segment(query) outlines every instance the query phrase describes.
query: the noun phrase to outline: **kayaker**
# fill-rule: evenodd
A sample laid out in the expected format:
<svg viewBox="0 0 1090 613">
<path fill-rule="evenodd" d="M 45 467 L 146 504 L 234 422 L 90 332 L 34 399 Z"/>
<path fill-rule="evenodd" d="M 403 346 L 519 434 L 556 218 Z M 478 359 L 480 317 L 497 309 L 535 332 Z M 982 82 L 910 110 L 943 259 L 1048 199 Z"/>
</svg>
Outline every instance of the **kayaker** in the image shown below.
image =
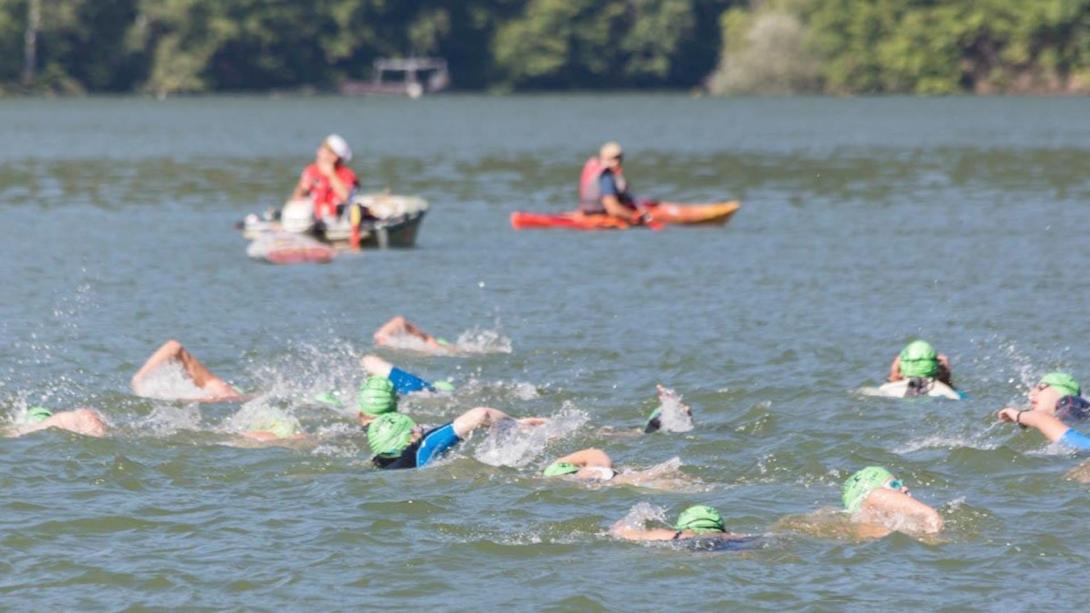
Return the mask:
<svg viewBox="0 0 1090 613">
<path fill-rule="evenodd" d="M 204 403 L 242 402 L 246 398 L 236 389 L 228 383 L 214 374 L 190 353 L 185 348 L 179 341 L 170 339 L 157 349 L 131 379 L 131 387 L 135 394 L 146 397 L 175 400 L 189 400 Z M 193 385 L 193 390 L 182 390 L 177 387 L 178 381 L 170 379 L 172 374 L 180 377 L 185 384 Z M 173 372 L 169 371 L 172 366 L 177 369 Z"/>
<path fill-rule="evenodd" d="M 1081 386 L 1069 373 L 1053 372 L 1044 376 L 1028 393 L 1030 409 L 1006 408 L 999 411 L 997 416 L 1000 421 L 1014 423 L 1023 427 L 1032 427 L 1038 430 L 1052 442 L 1057 442 L 1081 451 L 1090 451 L 1090 437 L 1070 427 L 1064 423 L 1083 420 L 1090 416 L 1090 404 L 1081 395 Z"/>
<path fill-rule="evenodd" d="M 533 417 L 515 420 L 502 411 L 486 407 L 478 407 L 469 410 L 445 425 L 425 431 L 408 416 L 401 413 L 389 412 L 379 416 L 371 422 L 367 430 L 367 439 L 373 453 L 372 463 L 379 469 L 397 469 L 420 468 L 435 460 L 464 440 L 476 429 L 509 420 L 513 421 L 522 427 L 538 426 L 545 423 L 545 419 Z"/>
<path fill-rule="evenodd" d="M 624 154 L 620 145 L 616 142 L 611 141 L 602 145 L 598 156 L 589 158 L 584 165 L 580 181 L 580 210 L 587 214 L 606 214 L 634 225 L 642 223 L 645 219 L 644 213 L 638 210 L 636 202 L 628 190 L 628 185 L 623 173 L 622 164 Z"/>
<path fill-rule="evenodd" d="M 928 342 L 921 340 L 914 340 L 904 347 L 899 355 L 895 357 L 890 366 L 887 385 L 882 386 L 882 390 L 902 397 L 928 396 L 938 396 L 958 399 L 962 396 L 954 389 L 948 356 L 937 353 Z"/>
<path fill-rule="evenodd" d="M 874 466 L 869 466 L 851 475 L 842 486 L 842 501 L 853 522 L 866 525 L 869 530 L 859 532 L 872 537 L 882 537 L 895 530 L 911 533 L 936 534 L 943 528 L 943 519 L 936 510 L 912 497 L 908 487 L 885 468 Z"/>
<path fill-rule="evenodd" d="M 346 165 L 352 158 L 352 152 L 345 139 L 336 134 L 331 134 L 325 138 L 317 149 L 315 161 L 306 167 L 302 172 L 298 183 L 291 196 L 292 200 L 308 198 L 313 202 L 313 213 L 315 218 L 319 220 L 326 218 L 340 216 L 359 183 L 356 173 Z"/>
<path fill-rule="evenodd" d="M 456 349 L 449 341 L 431 335 L 415 325 L 399 314 L 386 322 L 373 333 L 373 341 L 376 346 L 389 346 L 406 349 L 411 349 L 439 355 L 455 353 Z"/>
<path fill-rule="evenodd" d="M 54 412 L 47 408 L 39 406 L 35 406 L 28 409 L 23 419 L 18 421 L 10 430 L 10 436 L 20 436 L 42 430 L 53 428 L 64 430 L 88 436 L 100 438 L 107 434 L 108 428 L 105 421 L 97 411 L 87 408 L 82 408 L 66 411 Z"/>
</svg>

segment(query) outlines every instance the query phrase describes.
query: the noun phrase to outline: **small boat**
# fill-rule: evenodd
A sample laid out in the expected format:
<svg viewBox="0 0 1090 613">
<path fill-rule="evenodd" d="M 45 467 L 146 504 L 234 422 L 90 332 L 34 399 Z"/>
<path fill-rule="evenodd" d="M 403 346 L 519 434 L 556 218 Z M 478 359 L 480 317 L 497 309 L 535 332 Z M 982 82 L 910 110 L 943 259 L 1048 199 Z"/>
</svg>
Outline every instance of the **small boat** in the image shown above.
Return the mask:
<svg viewBox="0 0 1090 613">
<path fill-rule="evenodd" d="M 423 198 L 382 193 L 373 193 L 355 197 L 349 206 L 359 215 L 358 232 L 358 244 L 360 248 L 412 248 L 415 244 L 421 223 L 428 210 L 428 203 Z M 262 217 L 252 213 L 236 226 L 247 240 L 255 240 L 270 233 L 290 233 L 309 236 L 323 244 L 339 249 L 348 249 L 352 246 L 354 230 L 350 215 L 316 222 L 312 216 L 312 207 L 308 200 L 287 202 L 282 209 L 267 211 Z"/>
<path fill-rule="evenodd" d="M 646 205 L 648 222 L 642 225 L 655 228 L 663 224 L 680 225 L 723 225 L 742 207 L 739 201 L 729 201 L 727 202 L 705 204 L 651 203 Z M 624 221 L 604 214 L 588 214 L 578 211 L 551 214 L 516 211 L 511 214 L 511 225 L 515 230 L 556 228 L 582 230 L 626 229 L 634 226 Z"/>
<path fill-rule="evenodd" d="M 444 90 L 450 83 L 450 75 L 446 60 L 441 58 L 384 58 L 376 60 L 373 65 L 371 81 L 346 80 L 341 83 L 340 89 L 341 95 L 405 95 L 413 99 L 421 97 L 424 93 L 434 93 Z"/>
</svg>

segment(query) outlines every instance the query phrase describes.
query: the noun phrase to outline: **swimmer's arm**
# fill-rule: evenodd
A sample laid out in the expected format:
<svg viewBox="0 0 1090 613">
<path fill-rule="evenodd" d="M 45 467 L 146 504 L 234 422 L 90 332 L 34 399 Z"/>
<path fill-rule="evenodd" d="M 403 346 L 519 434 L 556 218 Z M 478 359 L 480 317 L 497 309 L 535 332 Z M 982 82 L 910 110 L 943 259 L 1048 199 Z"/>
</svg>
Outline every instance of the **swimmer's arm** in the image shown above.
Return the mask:
<svg viewBox="0 0 1090 613">
<path fill-rule="evenodd" d="M 1063 438 L 1069 429 L 1065 424 L 1055 417 L 1043 411 L 1031 410 L 1022 410 L 1011 408 L 1006 408 L 998 412 L 998 420 L 1036 428 L 1051 442 L 1056 442 Z"/>
<path fill-rule="evenodd" d="M 635 528 L 624 524 L 624 519 L 615 524 L 611 529 L 611 534 L 616 537 L 628 540 L 641 541 L 656 541 L 673 540 L 677 534 L 676 530 L 660 528 Z"/>
<path fill-rule="evenodd" d="M 572 453 L 555 461 L 565 463 L 569 463 L 579 467 L 583 467 L 594 466 L 599 467 L 612 468 L 612 460 L 606 453 L 599 449 L 595 448 L 589 448 Z"/>
<path fill-rule="evenodd" d="M 863 505 L 864 510 L 886 515 L 899 515 L 908 519 L 924 533 L 933 534 L 942 530 L 944 522 L 941 516 L 935 509 L 904 493 L 888 489 L 881 488 L 873 491 L 868 496 Z"/>
<path fill-rule="evenodd" d="M 903 378 L 901 374 L 900 363 L 900 359 L 898 354 L 894 359 L 890 366 L 889 373 L 887 378 L 889 382 L 893 382 L 901 380 Z"/>
<path fill-rule="evenodd" d="M 472 431 L 478 428 L 492 425 L 504 420 L 514 420 L 509 415 L 497 409 L 486 407 L 477 407 L 464 413 L 452 422 L 452 426 L 456 435 L 463 439 L 467 438 Z M 529 426 L 535 426 L 542 425 L 546 421 L 541 418 L 532 417 L 516 420 L 520 425 Z"/>
</svg>

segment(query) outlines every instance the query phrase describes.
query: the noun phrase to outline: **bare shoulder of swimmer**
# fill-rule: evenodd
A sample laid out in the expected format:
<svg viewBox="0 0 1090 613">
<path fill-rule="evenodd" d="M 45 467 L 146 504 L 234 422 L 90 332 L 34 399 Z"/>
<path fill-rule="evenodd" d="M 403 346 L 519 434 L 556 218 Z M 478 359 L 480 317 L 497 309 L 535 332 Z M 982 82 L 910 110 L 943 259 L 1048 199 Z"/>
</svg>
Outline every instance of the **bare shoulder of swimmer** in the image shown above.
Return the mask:
<svg viewBox="0 0 1090 613">
<path fill-rule="evenodd" d="M 108 427 L 100 415 L 94 410 L 86 408 L 81 408 L 70 411 L 60 412 L 38 423 L 22 427 L 17 435 L 21 435 L 52 428 L 56 428 L 88 436 L 100 438 L 106 436 Z"/>
</svg>

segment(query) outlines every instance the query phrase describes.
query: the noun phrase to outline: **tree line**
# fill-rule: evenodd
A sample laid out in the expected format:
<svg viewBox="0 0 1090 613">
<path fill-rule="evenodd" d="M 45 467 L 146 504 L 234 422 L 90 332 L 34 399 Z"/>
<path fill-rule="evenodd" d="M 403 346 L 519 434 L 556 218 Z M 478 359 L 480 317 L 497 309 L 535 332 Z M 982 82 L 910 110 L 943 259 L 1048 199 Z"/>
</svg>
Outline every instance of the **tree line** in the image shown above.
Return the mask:
<svg viewBox="0 0 1090 613">
<path fill-rule="evenodd" d="M 1074 92 L 1090 90 L 1090 0 L 238 0 L 0 0 L 0 92 L 109 93 L 149 92 L 155 94 L 289 90 L 334 91 L 343 80 L 368 78 L 372 61 L 380 57 L 437 56 L 447 58 L 457 89 L 495 91 L 650 88 L 705 89 L 713 93 L 836 93 Z"/>
</svg>

